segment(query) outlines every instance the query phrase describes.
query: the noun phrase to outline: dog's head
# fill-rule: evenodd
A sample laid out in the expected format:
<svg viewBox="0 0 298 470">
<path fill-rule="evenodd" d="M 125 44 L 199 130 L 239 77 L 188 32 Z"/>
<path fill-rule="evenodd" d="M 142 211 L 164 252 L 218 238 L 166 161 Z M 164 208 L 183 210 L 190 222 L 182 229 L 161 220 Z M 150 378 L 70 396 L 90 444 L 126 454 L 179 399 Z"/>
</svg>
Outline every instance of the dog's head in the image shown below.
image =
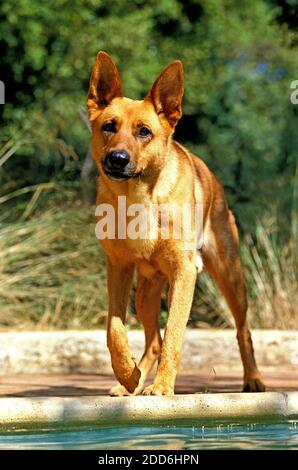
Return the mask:
<svg viewBox="0 0 298 470">
<path fill-rule="evenodd" d="M 153 171 L 155 163 L 160 160 L 166 152 L 175 127 L 181 115 L 181 106 L 183 94 L 183 67 L 180 61 L 173 62 L 159 75 L 148 95 L 141 101 L 133 100 L 123 97 L 120 78 L 117 68 L 109 55 L 102 51 L 98 53 L 91 77 L 87 104 L 92 131 L 92 138 L 93 156 L 100 172 L 112 180 L 122 181 L 148 174 Z"/>
</svg>

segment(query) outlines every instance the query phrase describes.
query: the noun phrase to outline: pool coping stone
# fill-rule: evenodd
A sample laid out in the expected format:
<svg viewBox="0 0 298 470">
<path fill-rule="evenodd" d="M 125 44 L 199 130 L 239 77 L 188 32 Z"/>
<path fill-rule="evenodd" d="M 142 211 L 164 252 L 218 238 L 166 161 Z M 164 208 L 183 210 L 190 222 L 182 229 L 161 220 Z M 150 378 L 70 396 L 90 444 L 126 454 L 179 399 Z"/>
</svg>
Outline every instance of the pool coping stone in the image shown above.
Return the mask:
<svg viewBox="0 0 298 470">
<path fill-rule="evenodd" d="M 10 432 L 17 429 L 48 429 L 65 428 L 74 426 L 133 425 L 137 424 L 152 425 L 173 425 L 187 423 L 194 425 L 234 424 L 270 422 L 280 422 L 291 419 L 298 419 L 298 392 L 266 392 L 253 394 L 249 393 L 223 393 L 178 395 L 169 397 L 161 396 L 116 397 L 98 396 L 66 397 L 6 397 L 0 398 L 0 432 Z"/>
</svg>

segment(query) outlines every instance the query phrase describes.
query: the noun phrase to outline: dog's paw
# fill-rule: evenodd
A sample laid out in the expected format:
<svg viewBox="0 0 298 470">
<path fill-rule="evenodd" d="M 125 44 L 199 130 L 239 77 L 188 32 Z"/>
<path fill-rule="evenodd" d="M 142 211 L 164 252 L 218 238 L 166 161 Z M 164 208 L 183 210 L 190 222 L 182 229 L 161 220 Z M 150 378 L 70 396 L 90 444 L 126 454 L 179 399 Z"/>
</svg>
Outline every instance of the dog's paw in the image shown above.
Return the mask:
<svg viewBox="0 0 298 470">
<path fill-rule="evenodd" d="M 136 364 L 130 377 L 124 379 L 120 379 L 120 377 L 117 377 L 118 379 L 127 391 L 132 394 L 138 386 L 141 375 L 141 373 Z"/>
<path fill-rule="evenodd" d="M 261 379 L 255 378 L 257 379 L 251 379 L 244 382 L 243 390 L 241 391 L 246 392 L 265 392 L 266 388 L 264 384 Z"/>
<path fill-rule="evenodd" d="M 159 385 L 152 384 L 152 385 L 147 386 L 143 391 L 142 395 L 149 396 L 151 395 L 160 396 L 164 395 L 169 396 L 174 395 L 174 389 L 171 387 L 167 385 L 163 385 L 159 384 Z"/>
<path fill-rule="evenodd" d="M 118 397 L 129 396 L 130 394 L 126 389 L 125 387 L 119 384 L 118 384 L 110 388 L 109 395 L 111 396 Z"/>
</svg>

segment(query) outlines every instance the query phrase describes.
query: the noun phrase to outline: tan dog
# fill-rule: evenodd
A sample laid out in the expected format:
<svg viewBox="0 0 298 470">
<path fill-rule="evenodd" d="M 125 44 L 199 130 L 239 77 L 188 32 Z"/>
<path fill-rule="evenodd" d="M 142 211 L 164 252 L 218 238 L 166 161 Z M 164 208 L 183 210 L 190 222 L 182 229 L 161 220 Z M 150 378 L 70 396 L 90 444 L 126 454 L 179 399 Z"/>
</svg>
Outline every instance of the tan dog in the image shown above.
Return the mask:
<svg viewBox="0 0 298 470">
<path fill-rule="evenodd" d="M 183 92 L 183 68 L 180 61 L 173 62 L 160 74 L 146 98 L 140 102 L 123 97 L 119 73 L 111 58 L 104 52 L 99 52 L 91 76 L 87 106 L 92 130 L 92 152 L 100 174 L 97 199 L 97 204 L 109 204 L 118 212 L 119 196 L 125 196 L 127 205 L 139 203 L 148 207 L 152 204 L 176 204 L 180 206 L 187 204 L 190 209 L 190 217 L 194 216 L 195 204 L 200 204 L 202 208 L 202 244 L 198 253 L 196 249 L 196 235 L 192 224 L 191 246 L 185 249 L 185 239 L 171 236 L 166 239 L 132 238 L 119 236 L 100 240 L 107 256 L 109 307 L 107 340 L 114 372 L 120 384 L 110 392 L 115 395 L 123 395 L 128 393 L 151 395 L 173 395 L 183 338 L 191 307 L 196 279 L 196 256 L 201 256 L 203 264 L 223 293 L 235 319 L 239 346 L 244 369 L 244 391 L 256 392 L 265 390 L 254 357 L 252 342 L 246 319 L 247 301 L 244 279 L 239 257 L 238 236 L 235 220 L 227 205 L 223 189 L 214 176 L 202 161 L 173 140 L 173 132 L 180 117 Z M 138 275 L 136 298 L 136 309 L 145 331 L 145 351 L 140 362 L 136 364 L 129 347 L 125 326 L 126 309 L 135 269 Z M 163 288 L 169 283 L 169 316 L 163 341 L 160 335 L 159 324 L 160 299 Z M 146 378 L 157 360 L 158 367 L 154 382 L 143 390 Z M 159 219 L 158 232 L 162 228 Z M 126 223 L 132 218 L 127 215 Z"/>
</svg>

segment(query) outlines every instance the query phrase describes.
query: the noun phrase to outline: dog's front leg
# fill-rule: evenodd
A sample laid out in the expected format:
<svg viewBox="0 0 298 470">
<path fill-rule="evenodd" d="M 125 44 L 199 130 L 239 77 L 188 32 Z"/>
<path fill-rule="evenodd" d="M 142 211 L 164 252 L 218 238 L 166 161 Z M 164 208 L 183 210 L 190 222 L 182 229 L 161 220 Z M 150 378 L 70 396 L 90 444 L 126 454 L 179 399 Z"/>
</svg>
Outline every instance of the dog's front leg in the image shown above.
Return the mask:
<svg viewBox="0 0 298 470">
<path fill-rule="evenodd" d="M 112 366 L 115 374 L 119 382 L 131 393 L 134 391 L 138 384 L 141 373 L 137 367 L 129 347 L 125 326 L 125 321 L 128 299 L 133 277 L 134 269 L 134 265 L 130 264 L 124 266 L 120 266 L 108 259 L 108 283 L 109 305 L 109 311 L 107 331 L 107 342 L 111 357 Z"/>
<path fill-rule="evenodd" d="M 180 354 L 182 348 L 183 338 L 191 307 L 196 279 L 196 272 L 195 265 L 189 263 L 173 270 L 174 274 L 170 280 L 169 301 L 169 315 L 162 347 L 160 361 L 155 379 L 152 385 L 145 388 L 143 392 L 144 395 L 173 395 L 175 382 L 179 364 Z"/>
</svg>

